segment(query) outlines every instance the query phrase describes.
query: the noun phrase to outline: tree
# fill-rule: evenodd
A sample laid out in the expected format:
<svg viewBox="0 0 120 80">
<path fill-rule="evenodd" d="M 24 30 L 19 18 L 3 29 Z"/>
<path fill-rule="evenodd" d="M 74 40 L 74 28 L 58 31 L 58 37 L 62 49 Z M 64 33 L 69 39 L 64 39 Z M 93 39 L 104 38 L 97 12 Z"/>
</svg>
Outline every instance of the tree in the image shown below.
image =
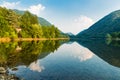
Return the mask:
<svg viewBox="0 0 120 80">
<path fill-rule="evenodd" d="M 21 19 L 21 25 L 24 25 L 26 27 L 33 24 L 39 24 L 38 21 L 38 20 L 37 16 L 32 14 L 28 11 L 24 11 L 26 12 L 21 16 L 20 21 Z"/>
<path fill-rule="evenodd" d="M 14 38 L 18 38 L 18 36 L 22 37 L 23 38 L 56 38 L 60 37 L 61 34 L 60 33 L 59 29 L 53 25 L 51 26 L 41 26 L 38 20 L 38 17 L 37 16 L 32 14 L 28 11 L 25 11 L 23 15 L 20 15 L 19 13 L 19 15 L 12 10 L 0 7 L 0 37 L 7 37 Z"/>
<path fill-rule="evenodd" d="M 9 10 L 8 14 L 6 16 L 6 20 L 8 21 L 9 25 L 11 25 L 13 27 L 19 27 L 19 23 L 18 18 L 19 17 L 14 11 L 10 10 Z"/>
</svg>

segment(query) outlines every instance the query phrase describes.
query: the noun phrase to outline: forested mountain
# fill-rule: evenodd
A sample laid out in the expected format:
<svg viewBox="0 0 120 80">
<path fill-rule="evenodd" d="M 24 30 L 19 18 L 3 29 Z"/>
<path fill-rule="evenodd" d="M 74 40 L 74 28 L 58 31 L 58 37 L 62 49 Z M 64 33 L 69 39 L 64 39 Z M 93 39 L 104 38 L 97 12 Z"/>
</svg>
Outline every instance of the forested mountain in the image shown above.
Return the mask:
<svg viewBox="0 0 120 80">
<path fill-rule="evenodd" d="M 49 22 L 42 18 L 38 18 L 37 16 L 32 14 L 28 11 L 21 11 L 8 9 L 0 7 L 0 37 L 3 38 L 1 37 L 17 38 L 57 38 L 61 37 L 60 30 L 56 27 L 55 26 L 50 24 Z"/>
<path fill-rule="evenodd" d="M 120 10 L 116 10 L 118 11 L 115 11 L 106 16 L 97 22 L 89 28 L 86 30 L 81 32 L 76 36 L 79 38 L 97 38 L 95 37 L 99 38 L 103 38 L 106 37 L 107 34 L 110 34 L 114 32 L 119 32 L 120 30 Z"/>
<path fill-rule="evenodd" d="M 38 17 L 38 20 L 42 27 L 43 26 L 48 26 L 49 27 L 53 25 L 45 19 L 41 17 Z"/>
<path fill-rule="evenodd" d="M 38 20 L 42 27 L 43 26 L 52 26 L 52 24 L 45 19 L 41 17 L 38 17 Z M 14 9 L 15 12 L 20 15 L 23 15 L 25 11 L 21 11 L 21 10 Z"/>
<path fill-rule="evenodd" d="M 73 38 L 77 38 L 76 37 L 73 33 L 69 32 L 70 33 L 66 33 L 71 39 Z"/>
</svg>

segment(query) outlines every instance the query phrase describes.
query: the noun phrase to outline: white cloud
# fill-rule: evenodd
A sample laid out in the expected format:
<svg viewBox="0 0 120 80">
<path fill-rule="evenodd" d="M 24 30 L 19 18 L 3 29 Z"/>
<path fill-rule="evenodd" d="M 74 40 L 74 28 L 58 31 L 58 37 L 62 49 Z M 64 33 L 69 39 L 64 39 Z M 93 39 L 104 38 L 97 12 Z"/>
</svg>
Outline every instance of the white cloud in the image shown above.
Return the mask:
<svg viewBox="0 0 120 80">
<path fill-rule="evenodd" d="M 17 6 L 21 3 L 19 2 L 10 2 L 12 3 L 4 1 L 2 2 L 4 3 L 0 4 L 1 7 L 5 7 L 10 9 L 14 9 L 18 7 Z"/>
<path fill-rule="evenodd" d="M 88 16 L 81 15 L 81 16 L 74 20 L 72 26 L 73 28 L 74 26 L 74 32 L 73 33 L 75 34 L 86 29 L 90 27 L 94 22 L 91 18 L 87 17 Z"/>
<path fill-rule="evenodd" d="M 17 2 L 9 2 L 3 1 L 0 5 L 1 7 L 5 7 L 9 9 L 16 9 L 25 11 L 26 10 L 30 11 L 32 13 L 38 15 L 36 16 L 40 16 L 41 12 L 45 9 L 45 6 L 41 5 L 43 4 L 34 5 L 26 7 L 21 6 L 20 2 L 19 1 Z"/>
<path fill-rule="evenodd" d="M 38 15 L 36 16 L 40 16 L 41 11 L 42 11 L 46 8 L 41 4 L 37 4 L 39 5 L 33 5 L 31 6 L 27 9 L 26 10 L 30 11 L 32 13 Z"/>
</svg>

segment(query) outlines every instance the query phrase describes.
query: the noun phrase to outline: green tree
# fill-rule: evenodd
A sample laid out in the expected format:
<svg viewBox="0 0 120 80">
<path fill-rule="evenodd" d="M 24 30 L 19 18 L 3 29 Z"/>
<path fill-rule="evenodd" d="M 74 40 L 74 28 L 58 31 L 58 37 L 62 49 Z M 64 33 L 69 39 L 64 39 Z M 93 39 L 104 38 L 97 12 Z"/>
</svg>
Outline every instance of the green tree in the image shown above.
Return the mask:
<svg viewBox="0 0 120 80">
<path fill-rule="evenodd" d="M 26 27 L 33 24 L 39 24 L 38 21 L 38 20 L 37 16 L 32 14 L 28 11 L 24 11 L 26 12 L 21 16 L 20 21 L 21 19 L 21 25 L 25 25 L 23 26 Z"/>
</svg>

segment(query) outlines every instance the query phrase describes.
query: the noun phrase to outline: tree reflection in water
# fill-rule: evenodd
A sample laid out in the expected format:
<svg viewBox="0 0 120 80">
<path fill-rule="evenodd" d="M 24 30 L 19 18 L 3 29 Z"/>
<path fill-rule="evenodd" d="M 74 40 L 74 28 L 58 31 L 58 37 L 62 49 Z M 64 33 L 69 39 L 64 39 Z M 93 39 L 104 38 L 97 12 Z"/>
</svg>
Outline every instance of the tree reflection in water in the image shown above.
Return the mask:
<svg viewBox="0 0 120 80">
<path fill-rule="evenodd" d="M 52 41 L 40 41 L 24 42 L 14 42 L 4 43 L 0 43 L 0 65 L 2 66 L 11 68 L 19 65 L 27 65 L 25 66 L 31 65 L 29 64 L 37 60 L 38 58 L 41 59 L 43 58 L 52 52 L 53 52 L 59 48 L 61 44 L 65 42 L 66 41 L 56 41 L 50 40 Z"/>
</svg>

